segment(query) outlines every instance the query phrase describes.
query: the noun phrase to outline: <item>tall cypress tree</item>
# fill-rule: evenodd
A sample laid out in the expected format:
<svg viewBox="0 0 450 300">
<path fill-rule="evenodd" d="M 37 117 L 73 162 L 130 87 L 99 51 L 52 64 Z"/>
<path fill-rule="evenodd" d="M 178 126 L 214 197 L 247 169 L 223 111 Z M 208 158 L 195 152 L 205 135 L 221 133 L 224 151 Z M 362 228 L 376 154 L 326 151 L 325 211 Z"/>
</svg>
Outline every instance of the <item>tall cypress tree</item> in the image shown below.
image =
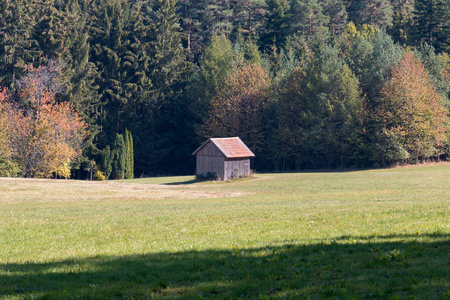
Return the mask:
<svg viewBox="0 0 450 300">
<path fill-rule="evenodd" d="M 124 140 L 125 146 L 125 177 L 126 179 L 130 179 L 134 178 L 134 158 L 133 139 L 131 133 L 131 132 L 126 129 L 125 134 Z"/>
<path fill-rule="evenodd" d="M 123 135 L 119 134 L 116 134 L 116 138 L 114 144 L 114 158 L 112 164 L 112 171 L 111 176 L 115 179 L 123 179 L 125 178 L 126 156 L 126 150 Z"/>
</svg>

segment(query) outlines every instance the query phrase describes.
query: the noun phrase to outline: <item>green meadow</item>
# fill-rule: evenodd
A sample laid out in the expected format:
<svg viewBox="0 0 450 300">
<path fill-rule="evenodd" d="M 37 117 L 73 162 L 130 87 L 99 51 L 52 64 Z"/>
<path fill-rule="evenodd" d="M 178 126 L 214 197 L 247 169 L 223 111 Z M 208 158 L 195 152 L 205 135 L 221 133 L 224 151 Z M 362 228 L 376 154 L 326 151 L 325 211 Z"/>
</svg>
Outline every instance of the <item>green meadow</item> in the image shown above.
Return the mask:
<svg viewBox="0 0 450 300">
<path fill-rule="evenodd" d="M 450 164 L 431 165 L 364 171 L 267 174 L 257 174 L 250 178 L 224 182 L 198 182 L 192 177 L 168 177 L 102 182 L 0 178 L 0 299 L 116 299 L 243 299 L 450 299 Z"/>
</svg>

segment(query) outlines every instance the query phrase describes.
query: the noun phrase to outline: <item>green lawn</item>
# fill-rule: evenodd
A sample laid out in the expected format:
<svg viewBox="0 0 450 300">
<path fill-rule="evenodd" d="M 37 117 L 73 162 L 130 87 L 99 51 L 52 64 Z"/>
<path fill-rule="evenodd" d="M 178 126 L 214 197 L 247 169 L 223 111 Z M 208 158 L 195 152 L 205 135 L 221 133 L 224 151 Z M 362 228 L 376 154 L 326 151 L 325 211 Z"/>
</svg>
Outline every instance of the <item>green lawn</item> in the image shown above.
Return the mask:
<svg viewBox="0 0 450 300">
<path fill-rule="evenodd" d="M 259 174 L 252 178 L 226 182 L 196 182 L 193 177 L 168 177 L 102 182 L 40 180 L 0 178 L 0 299 L 71 298 L 182 299 L 214 298 L 309 299 L 450 299 L 450 164 L 435 165 L 367 171 L 324 173 Z"/>
</svg>

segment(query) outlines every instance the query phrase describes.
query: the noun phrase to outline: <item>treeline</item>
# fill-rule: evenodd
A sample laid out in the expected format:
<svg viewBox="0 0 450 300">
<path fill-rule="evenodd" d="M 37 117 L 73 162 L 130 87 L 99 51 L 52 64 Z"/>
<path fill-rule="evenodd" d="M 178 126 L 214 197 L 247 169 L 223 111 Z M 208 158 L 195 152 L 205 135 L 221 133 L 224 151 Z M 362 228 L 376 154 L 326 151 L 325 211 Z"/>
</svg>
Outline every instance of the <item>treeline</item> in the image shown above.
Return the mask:
<svg viewBox="0 0 450 300">
<path fill-rule="evenodd" d="M 52 76 L 40 75 L 41 86 L 52 92 L 52 103 L 66 103 L 84 119 L 88 133 L 79 156 L 69 162 L 76 178 L 86 178 L 96 174 L 114 178 L 130 178 L 130 169 L 135 176 L 166 174 L 193 174 L 195 163 L 191 154 L 205 138 L 216 136 L 240 136 L 256 154 L 253 167 L 259 170 L 288 170 L 385 166 L 400 162 L 411 163 L 431 159 L 446 159 L 448 155 L 448 116 L 450 84 L 450 10 L 448 0 L 230 0 L 226 1 L 150 0 L 0 0 L 0 86 L 8 89 L 8 97 L 14 106 L 22 109 L 28 105 L 23 100 L 24 86 L 20 84 L 33 68 L 52 67 Z M 2 166 L 17 166 L 12 148 L 0 153 Z M 124 145 L 131 136 L 133 149 Z M 16 173 L 29 176 L 23 168 Z"/>
</svg>

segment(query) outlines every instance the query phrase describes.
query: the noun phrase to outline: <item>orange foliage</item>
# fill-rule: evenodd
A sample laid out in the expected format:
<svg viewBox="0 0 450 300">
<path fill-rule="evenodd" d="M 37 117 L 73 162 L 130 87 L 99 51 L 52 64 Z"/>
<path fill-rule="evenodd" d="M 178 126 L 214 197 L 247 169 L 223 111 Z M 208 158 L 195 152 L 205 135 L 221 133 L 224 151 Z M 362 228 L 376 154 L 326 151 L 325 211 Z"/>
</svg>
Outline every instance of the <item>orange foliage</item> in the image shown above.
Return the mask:
<svg viewBox="0 0 450 300">
<path fill-rule="evenodd" d="M 54 95 L 49 87 L 44 85 L 43 79 L 38 76 L 29 76 L 24 79 L 24 87 L 20 96 L 27 101 L 26 109 L 11 109 L 11 127 L 12 133 L 10 137 L 14 152 L 14 156 L 22 167 L 24 176 L 29 177 L 33 177 L 37 176 L 48 177 L 62 165 L 68 161 L 74 160 L 81 152 L 82 143 L 86 135 L 86 126 L 80 117 L 73 109 L 71 105 L 67 103 L 54 103 Z"/>
<path fill-rule="evenodd" d="M 432 157 L 440 154 L 439 151 L 445 139 L 446 127 L 446 121 L 448 113 L 440 101 L 439 97 L 430 82 L 425 68 L 419 60 L 415 58 L 412 52 L 407 52 L 399 63 L 392 71 L 392 79 L 382 88 L 382 95 L 383 99 L 377 111 L 377 116 L 387 132 L 397 137 L 407 152 L 415 159 Z"/>
</svg>

